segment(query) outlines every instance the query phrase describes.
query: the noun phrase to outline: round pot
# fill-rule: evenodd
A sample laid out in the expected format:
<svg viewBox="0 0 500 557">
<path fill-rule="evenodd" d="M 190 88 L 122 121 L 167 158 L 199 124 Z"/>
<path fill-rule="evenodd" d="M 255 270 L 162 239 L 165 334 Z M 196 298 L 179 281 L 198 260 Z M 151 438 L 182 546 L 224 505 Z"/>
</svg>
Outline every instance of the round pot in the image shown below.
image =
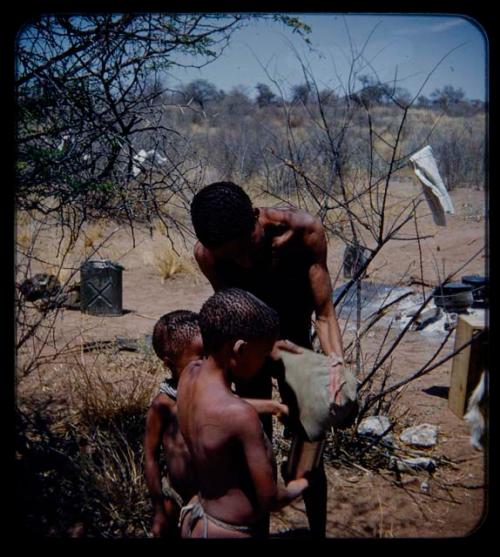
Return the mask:
<svg viewBox="0 0 500 557">
<path fill-rule="evenodd" d="M 455 282 L 442 285 L 435 288 L 433 293 L 433 297 L 435 305 L 442 308 L 448 312 L 456 313 L 465 311 L 472 306 L 474 300 L 472 291 L 473 291 L 472 286 L 461 282 Z"/>
<path fill-rule="evenodd" d="M 488 284 L 489 282 L 487 277 L 478 275 L 467 275 L 462 277 L 462 281 L 463 283 L 471 286 L 473 295 L 474 301 L 483 301 L 487 300 L 488 296 Z"/>
</svg>

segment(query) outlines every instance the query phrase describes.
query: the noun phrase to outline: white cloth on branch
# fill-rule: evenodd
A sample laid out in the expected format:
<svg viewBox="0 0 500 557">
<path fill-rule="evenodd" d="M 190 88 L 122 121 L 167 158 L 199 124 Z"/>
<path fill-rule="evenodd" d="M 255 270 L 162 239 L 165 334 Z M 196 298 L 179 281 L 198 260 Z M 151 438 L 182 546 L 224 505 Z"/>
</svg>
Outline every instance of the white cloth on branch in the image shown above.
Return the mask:
<svg viewBox="0 0 500 557">
<path fill-rule="evenodd" d="M 431 148 L 429 145 L 414 153 L 410 158 L 415 174 L 423 185 L 423 191 L 432 213 L 435 224 L 442 226 L 446 226 L 446 222 L 445 213 L 454 214 L 454 208 L 452 202 L 441 177 Z"/>
<path fill-rule="evenodd" d="M 133 160 L 135 164 L 133 165 L 132 172 L 135 177 L 140 173 L 143 166 L 146 160 L 152 160 L 160 165 L 165 163 L 168 160 L 153 149 L 148 151 L 141 149 L 137 154 L 133 156 Z"/>
</svg>

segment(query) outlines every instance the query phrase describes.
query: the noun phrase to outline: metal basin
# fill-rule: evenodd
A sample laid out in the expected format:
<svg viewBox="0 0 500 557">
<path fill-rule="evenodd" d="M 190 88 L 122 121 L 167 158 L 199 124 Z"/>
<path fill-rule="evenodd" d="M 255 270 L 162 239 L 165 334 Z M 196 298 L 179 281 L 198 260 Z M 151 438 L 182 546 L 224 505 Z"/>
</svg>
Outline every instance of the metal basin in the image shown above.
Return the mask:
<svg viewBox="0 0 500 557">
<path fill-rule="evenodd" d="M 464 312 L 471 307 L 474 301 L 472 290 L 473 290 L 472 286 L 461 282 L 454 282 L 441 285 L 434 289 L 433 296 L 435 305 L 442 308 L 446 311 L 452 313 L 457 313 Z"/>
</svg>

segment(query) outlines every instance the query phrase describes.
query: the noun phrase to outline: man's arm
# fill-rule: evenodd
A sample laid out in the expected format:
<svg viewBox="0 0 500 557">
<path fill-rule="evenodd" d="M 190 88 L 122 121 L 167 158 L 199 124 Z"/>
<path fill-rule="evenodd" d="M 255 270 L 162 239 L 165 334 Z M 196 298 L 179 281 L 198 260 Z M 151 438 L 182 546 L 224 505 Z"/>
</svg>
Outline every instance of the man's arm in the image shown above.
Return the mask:
<svg viewBox="0 0 500 557">
<path fill-rule="evenodd" d="M 343 351 L 341 334 L 336 315 L 332 297 L 333 293 L 327 265 L 327 245 L 325 233 L 321 224 L 315 220 L 305 234 L 304 241 L 311 251 L 312 255 L 312 263 L 309 269 L 309 278 L 315 306 L 315 325 L 322 350 L 327 355 L 333 354 L 343 359 Z"/>
<path fill-rule="evenodd" d="M 266 450 L 266 440 L 262 425 L 254 408 L 248 405 L 242 406 L 232 424 L 238 429 L 236 434 L 241 441 L 250 475 L 254 484 L 255 492 L 261 509 L 265 512 L 276 511 L 287 505 L 300 495 L 309 485 L 307 480 L 303 478 L 291 481 L 285 488 L 278 486 L 274 477 L 271 458 Z"/>
</svg>

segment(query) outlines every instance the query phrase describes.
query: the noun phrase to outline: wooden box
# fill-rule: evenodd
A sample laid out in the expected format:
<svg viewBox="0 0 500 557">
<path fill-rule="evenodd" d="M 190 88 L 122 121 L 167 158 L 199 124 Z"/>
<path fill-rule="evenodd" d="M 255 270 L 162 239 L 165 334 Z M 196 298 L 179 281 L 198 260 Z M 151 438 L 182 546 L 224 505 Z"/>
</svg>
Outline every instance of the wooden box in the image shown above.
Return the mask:
<svg viewBox="0 0 500 557">
<path fill-rule="evenodd" d="M 454 356 L 452 366 L 448 399 L 448 406 L 458 417 L 462 418 L 466 411 L 468 399 L 478 382 L 485 365 L 486 340 L 483 335 L 483 339 L 479 339 L 466 347 Z M 455 341 L 455 350 L 470 340 L 475 332 L 486 329 L 486 318 L 484 310 L 476 310 L 472 315 L 459 315 L 457 323 Z"/>
</svg>

